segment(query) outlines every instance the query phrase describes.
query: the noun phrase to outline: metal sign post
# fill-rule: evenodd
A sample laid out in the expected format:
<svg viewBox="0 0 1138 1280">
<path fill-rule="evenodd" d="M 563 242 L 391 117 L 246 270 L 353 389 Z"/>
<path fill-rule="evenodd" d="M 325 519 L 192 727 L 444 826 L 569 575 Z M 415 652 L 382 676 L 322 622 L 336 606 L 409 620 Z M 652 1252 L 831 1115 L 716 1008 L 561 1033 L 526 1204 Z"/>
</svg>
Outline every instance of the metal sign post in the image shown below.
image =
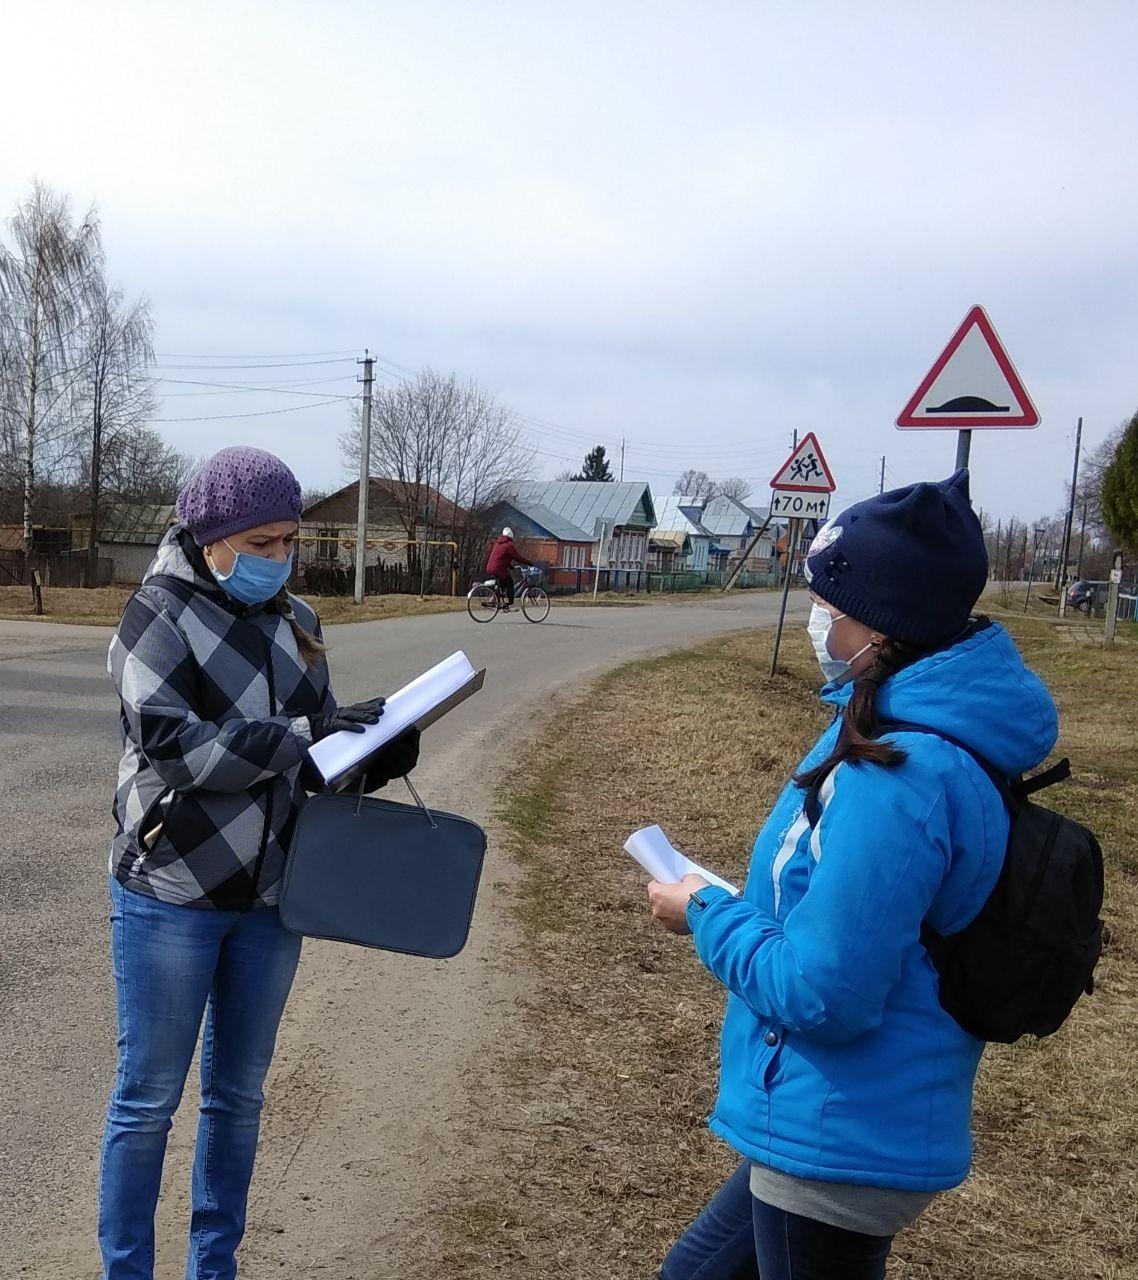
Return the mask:
<svg viewBox="0 0 1138 1280">
<path fill-rule="evenodd" d="M 796 443 L 791 455 L 771 480 L 772 496 L 770 514 L 789 516 L 787 564 L 771 660 L 770 675 L 775 675 L 791 580 L 793 576 L 802 522 L 807 519 L 824 520 L 828 514 L 831 494 L 837 486 L 815 434 L 811 431 L 801 441 Z"/>
<path fill-rule="evenodd" d="M 781 641 L 791 579 L 793 574 L 795 555 L 797 549 L 799 520 L 792 518 L 790 522 L 787 561 L 779 613 L 773 647 L 769 674 L 773 677 L 776 671 L 777 662 Z"/>
</svg>

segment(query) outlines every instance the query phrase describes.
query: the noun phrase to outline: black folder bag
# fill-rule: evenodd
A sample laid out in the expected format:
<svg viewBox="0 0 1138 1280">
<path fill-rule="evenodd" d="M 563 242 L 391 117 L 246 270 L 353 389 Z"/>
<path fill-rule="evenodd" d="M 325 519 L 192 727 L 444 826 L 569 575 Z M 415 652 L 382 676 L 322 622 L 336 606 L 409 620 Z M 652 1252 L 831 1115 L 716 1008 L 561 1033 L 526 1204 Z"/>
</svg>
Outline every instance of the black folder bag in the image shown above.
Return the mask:
<svg viewBox="0 0 1138 1280">
<path fill-rule="evenodd" d="M 432 958 L 449 958 L 462 950 L 468 936 L 486 845 L 485 833 L 476 823 L 456 815 L 429 811 L 423 804 L 409 805 L 352 794 L 320 794 L 310 798 L 299 815 L 287 859 L 280 902 L 280 917 L 286 929 L 302 935 Z"/>
</svg>

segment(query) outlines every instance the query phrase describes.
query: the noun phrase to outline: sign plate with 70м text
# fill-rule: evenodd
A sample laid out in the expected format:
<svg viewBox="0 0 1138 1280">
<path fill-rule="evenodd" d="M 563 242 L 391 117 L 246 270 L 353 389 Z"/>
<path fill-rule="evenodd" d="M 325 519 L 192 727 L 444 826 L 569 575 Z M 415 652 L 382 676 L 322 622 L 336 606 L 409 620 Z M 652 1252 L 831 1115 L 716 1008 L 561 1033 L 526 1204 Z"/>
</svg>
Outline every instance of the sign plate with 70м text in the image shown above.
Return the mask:
<svg viewBox="0 0 1138 1280">
<path fill-rule="evenodd" d="M 825 520 L 828 516 L 831 494 L 827 492 L 795 492 L 774 490 L 771 496 L 770 515 L 806 519 Z"/>
</svg>

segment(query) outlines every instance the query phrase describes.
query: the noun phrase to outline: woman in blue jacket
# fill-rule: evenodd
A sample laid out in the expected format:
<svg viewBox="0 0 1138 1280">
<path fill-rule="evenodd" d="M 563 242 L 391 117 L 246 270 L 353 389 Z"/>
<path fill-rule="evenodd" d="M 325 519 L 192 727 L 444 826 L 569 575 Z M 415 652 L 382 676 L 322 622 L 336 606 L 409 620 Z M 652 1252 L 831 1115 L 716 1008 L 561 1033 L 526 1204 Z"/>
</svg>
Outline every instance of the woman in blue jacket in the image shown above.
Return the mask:
<svg viewBox="0 0 1138 1280">
<path fill-rule="evenodd" d="M 919 938 L 923 920 L 945 935 L 966 927 L 990 894 L 1002 865 L 1010 821 L 996 789 L 969 754 L 938 735 L 888 730 L 889 720 L 927 725 L 965 743 L 1011 777 L 1037 766 L 1051 750 L 1057 734 L 1056 708 L 1041 681 L 1025 667 L 1005 629 L 969 615 L 988 578 L 983 534 L 968 500 L 966 471 L 947 481 L 901 488 L 854 505 L 822 528 L 807 556 L 813 602 L 809 630 L 827 684 L 821 694 L 836 714 L 782 793 L 755 843 L 745 890 L 738 898 L 697 878 L 648 888 L 654 915 L 675 932 L 691 932 L 700 960 L 729 991 L 721 1045 L 721 1082 L 711 1126 L 744 1160 L 664 1261 L 661 1280 L 867 1280 L 882 1277 L 894 1235 L 921 1213 L 938 1193 L 962 1183 L 971 1165 L 971 1096 L 983 1044 L 962 1030 L 939 1004 L 936 972 Z M 819 787 L 821 817 L 813 827 L 802 805 L 809 786 Z"/>
</svg>

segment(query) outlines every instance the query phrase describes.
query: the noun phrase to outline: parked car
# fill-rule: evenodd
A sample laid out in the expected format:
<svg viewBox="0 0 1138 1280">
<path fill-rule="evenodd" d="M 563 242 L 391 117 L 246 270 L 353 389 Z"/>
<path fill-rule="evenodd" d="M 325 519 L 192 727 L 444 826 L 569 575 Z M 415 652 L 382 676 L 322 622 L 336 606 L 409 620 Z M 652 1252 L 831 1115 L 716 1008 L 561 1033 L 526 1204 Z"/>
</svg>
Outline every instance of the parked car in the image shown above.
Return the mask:
<svg viewBox="0 0 1138 1280">
<path fill-rule="evenodd" d="M 1109 592 L 1109 583 L 1100 581 L 1078 581 L 1068 588 L 1067 597 L 1068 608 L 1074 608 L 1086 614 L 1097 613 L 1105 609 Z"/>
</svg>

